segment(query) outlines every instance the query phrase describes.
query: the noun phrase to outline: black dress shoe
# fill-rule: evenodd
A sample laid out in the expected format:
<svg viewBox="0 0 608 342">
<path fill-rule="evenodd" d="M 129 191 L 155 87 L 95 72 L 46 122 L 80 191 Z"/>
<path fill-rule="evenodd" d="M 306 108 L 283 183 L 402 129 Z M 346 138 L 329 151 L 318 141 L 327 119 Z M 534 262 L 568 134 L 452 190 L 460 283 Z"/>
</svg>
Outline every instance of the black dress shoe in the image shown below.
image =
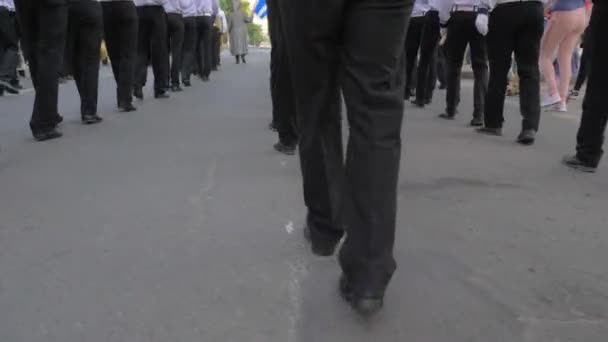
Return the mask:
<svg viewBox="0 0 608 342">
<path fill-rule="evenodd" d="M 524 145 L 532 145 L 535 141 L 535 139 L 536 131 L 532 130 L 523 130 L 518 137 L 517 140 L 518 143 Z"/>
<path fill-rule="evenodd" d="M 191 87 L 191 83 L 190 80 L 183 80 L 182 82 L 185 87 Z"/>
<path fill-rule="evenodd" d="M 279 141 L 279 142 L 274 145 L 274 149 L 279 152 L 288 155 L 295 155 L 296 151 L 296 145 L 294 144 L 286 144 Z"/>
<path fill-rule="evenodd" d="M 324 257 L 328 257 L 334 255 L 337 244 L 329 241 L 312 241 L 312 234 L 311 230 L 309 226 L 304 226 L 304 236 L 307 241 L 311 243 L 311 249 L 314 255 Z"/>
<path fill-rule="evenodd" d="M 439 117 L 440 118 L 448 120 L 454 120 L 455 116 L 454 114 L 444 113 L 442 114 L 440 114 Z"/>
<path fill-rule="evenodd" d="M 170 97 L 168 93 L 163 91 L 164 92 L 160 92 L 156 93 L 154 97 L 157 99 L 166 99 Z"/>
<path fill-rule="evenodd" d="M 178 85 L 174 85 L 172 86 L 171 87 L 171 91 L 176 92 L 181 92 L 184 90 Z"/>
<path fill-rule="evenodd" d="M 133 96 L 138 99 L 141 100 L 143 100 L 144 99 L 143 90 L 142 88 L 135 88 L 133 92 Z"/>
<path fill-rule="evenodd" d="M 33 133 L 35 140 L 40 141 L 38 142 L 54 139 L 59 138 L 63 136 L 63 134 L 55 128 L 53 128 L 48 130 L 39 132 Z"/>
<path fill-rule="evenodd" d="M 64 118 L 59 114 L 58 113 L 55 117 L 55 124 L 57 125 L 61 124 L 64 120 Z"/>
<path fill-rule="evenodd" d="M 597 165 L 586 163 L 581 160 L 575 154 L 573 155 L 568 155 L 564 156 L 562 160 L 562 164 L 570 168 L 584 172 L 589 173 L 595 173 L 597 169 Z"/>
<path fill-rule="evenodd" d="M 133 104 L 129 103 L 130 104 L 125 104 L 119 105 L 119 111 L 124 112 L 131 112 L 136 111 L 136 108 Z"/>
<path fill-rule="evenodd" d="M 502 136 L 502 128 L 493 128 L 485 127 L 481 127 L 477 129 L 476 128 L 476 132 L 480 134 L 490 135 L 495 136 Z"/>
<path fill-rule="evenodd" d="M 345 301 L 349 303 L 354 310 L 359 314 L 366 317 L 369 317 L 375 314 L 381 310 L 383 306 L 383 297 L 361 296 L 355 294 L 352 286 L 347 276 L 342 274 L 339 281 L 339 290 L 342 297 Z"/>
<path fill-rule="evenodd" d="M 483 126 L 483 119 L 479 117 L 474 117 L 470 122 L 470 126 L 473 127 L 478 127 Z"/>
<path fill-rule="evenodd" d="M 424 108 L 426 104 L 424 101 L 420 100 L 416 100 L 418 99 L 414 100 L 413 99 L 412 104 L 413 104 L 418 107 L 420 108 Z"/>
<path fill-rule="evenodd" d="M 97 115 L 83 115 L 82 118 L 82 122 L 87 125 L 95 124 L 99 123 L 103 121 L 103 119 Z"/>
</svg>

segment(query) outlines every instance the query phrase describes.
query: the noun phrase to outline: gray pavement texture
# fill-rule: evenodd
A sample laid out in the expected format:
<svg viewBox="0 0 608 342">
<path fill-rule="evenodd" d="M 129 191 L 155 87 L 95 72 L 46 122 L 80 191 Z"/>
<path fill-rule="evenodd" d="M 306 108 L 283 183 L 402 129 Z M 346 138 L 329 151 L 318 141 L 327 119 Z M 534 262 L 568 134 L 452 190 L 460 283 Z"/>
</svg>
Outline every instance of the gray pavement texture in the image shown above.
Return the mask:
<svg viewBox="0 0 608 342">
<path fill-rule="evenodd" d="M 30 138 L 27 125 L 33 94 L 0 98 L 0 342 L 333 342 L 337 341 L 494 342 L 604 342 L 608 335 L 608 173 L 604 165 L 596 175 L 580 174 L 559 165 L 561 154 L 572 151 L 581 103 L 571 104 L 571 114 L 545 114 L 537 145 L 523 148 L 514 142 L 520 123 L 516 99 L 509 99 L 505 138 L 476 136 L 466 125 L 472 105 L 472 84 L 464 81 L 461 114 L 453 123 L 438 120 L 445 92 L 439 92 L 433 105 L 423 110 L 406 105 L 397 239 L 395 252 L 399 267 L 386 296 L 386 309 L 371 320 L 361 319 L 337 297 L 338 266 L 335 259 L 313 257 L 301 236 L 304 213 L 297 157 L 280 156 L 271 149 L 276 137 L 266 129 L 270 117 L 268 52 L 256 51 L 250 56 L 248 65 L 234 65 L 226 58 L 224 70 L 213 74 L 211 83 L 195 82 L 193 87 L 164 101 L 153 100 L 150 88 L 136 113 L 115 112 L 114 85 L 107 68 L 102 69 L 100 112 L 106 119 L 100 126 L 79 125 L 78 102 L 73 82 L 61 88 L 61 111 L 65 116 L 64 139 L 38 144 Z"/>
</svg>

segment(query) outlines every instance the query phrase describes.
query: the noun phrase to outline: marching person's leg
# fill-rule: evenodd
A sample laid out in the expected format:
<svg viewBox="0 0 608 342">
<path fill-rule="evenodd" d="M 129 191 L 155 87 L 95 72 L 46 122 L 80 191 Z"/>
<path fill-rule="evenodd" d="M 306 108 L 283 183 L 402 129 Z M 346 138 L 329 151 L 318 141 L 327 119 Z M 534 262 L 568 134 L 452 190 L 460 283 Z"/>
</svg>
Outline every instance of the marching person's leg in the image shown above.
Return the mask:
<svg viewBox="0 0 608 342">
<path fill-rule="evenodd" d="M 445 50 L 447 66 L 447 83 L 446 106 L 446 111 L 439 116 L 444 119 L 453 119 L 457 113 L 457 108 L 460 101 L 460 93 L 461 71 L 463 64 L 465 51 L 468 43 L 471 30 L 471 23 L 469 17 L 466 13 L 454 12 L 450 20 L 448 28 L 447 39 L 445 43 Z"/>
<path fill-rule="evenodd" d="M 440 37 L 439 14 L 437 11 L 430 11 L 426 14 L 422 34 L 422 39 L 419 64 L 417 76 L 416 99 L 414 102 L 417 106 L 422 107 L 431 103 L 432 95 L 432 89 L 434 89 L 434 85 L 429 85 L 436 81 L 431 69 L 436 67 L 432 65 L 437 63 L 435 56 Z"/>
<path fill-rule="evenodd" d="M 420 49 L 423 30 L 425 20 L 425 16 L 419 16 L 412 19 L 407 30 L 407 34 L 405 42 L 405 60 L 406 78 L 404 99 L 409 100 L 414 94 L 414 89 L 416 89 L 416 81 L 419 76 L 417 73 L 417 65 L 419 49 Z"/>
<path fill-rule="evenodd" d="M 202 74 L 202 78 L 204 81 L 208 81 L 212 68 L 212 25 L 213 25 L 211 16 L 203 16 L 202 23 L 201 34 L 200 41 L 201 39 Z"/>
<path fill-rule="evenodd" d="M 166 81 L 169 77 L 169 61 L 167 35 L 167 17 L 164 8 L 161 6 L 149 6 L 149 21 L 150 29 L 148 38 L 149 40 L 149 49 L 154 77 L 154 94 L 155 98 L 168 98 Z"/>
<path fill-rule="evenodd" d="M 590 23 L 591 34 L 590 61 L 593 69 L 588 78 L 588 83 L 583 106 L 583 113 L 577 136 L 576 154 L 564 157 L 564 165 L 587 172 L 595 172 L 603 154 L 603 146 L 608 117 L 608 109 L 605 105 L 605 98 L 608 93 L 608 64 L 608 47 L 605 43 L 605 34 L 608 30 L 608 3 L 600 1 L 595 1 Z"/>
<path fill-rule="evenodd" d="M 0 94 L 5 90 L 10 93 L 14 94 L 18 94 L 20 89 L 17 86 L 14 81 L 17 77 L 16 72 L 17 66 L 19 62 L 19 48 L 17 28 L 14 14 L 10 12 L 8 8 L 4 7 L 0 7 Z"/>
<path fill-rule="evenodd" d="M 486 43 L 486 38 L 475 29 L 469 41 L 471 53 L 471 62 L 474 75 L 474 105 L 473 118 L 470 123 L 471 126 L 482 126 L 485 103 L 485 97 L 487 93 L 489 73 L 488 72 L 488 57 Z"/>
<path fill-rule="evenodd" d="M 99 81 L 100 49 L 102 37 L 103 26 L 103 22 L 101 6 L 98 1 L 84 0 L 82 1 L 70 4 L 70 15 L 69 19 L 74 24 L 77 31 L 73 47 L 73 64 L 72 68 L 75 80 L 81 99 L 81 109 L 82 121 L 86 124 L 94 124 L 103 121 L 97 114 L 98 86 Z"/>
<path fill-rule="evenodd" d="M 182 80 L 183 84 L 187 87 L 191 86 L 191 75 L 195 69 L 196 61 L 196 48 L 198 33 L 197 28 L 196 17 L 184 17 L 184 32 L 183 55 L 182 76 Z"/>
</svg>

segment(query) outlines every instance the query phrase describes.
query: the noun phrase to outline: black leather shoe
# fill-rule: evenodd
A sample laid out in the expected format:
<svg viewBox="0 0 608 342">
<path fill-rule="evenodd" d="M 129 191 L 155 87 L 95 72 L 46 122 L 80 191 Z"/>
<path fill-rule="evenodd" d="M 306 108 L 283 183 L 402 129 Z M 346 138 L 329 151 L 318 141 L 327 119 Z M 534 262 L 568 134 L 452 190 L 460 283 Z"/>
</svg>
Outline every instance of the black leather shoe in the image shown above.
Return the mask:
<svg viewBox="0 0 608 342">
<path fill-rule="evenodd" d="M 311 247 L 313 254 L 323 257 L 328 257 L 334 255 L 336 247 L 337 247 L 337 243 L 330 242 L 326 241 L 313 241 L 312 238 L 311 231 L 310 227 L 306 226 L 304 228 L 304 236 L 307 241 L 311 243 Z"/>
<path fill-rule="evenodd" d="M 141 100 L 145 99 L 144 98 L 143 92 L 142 88 L 135 88 L 133 92 L 133 96 L 138 99 Z"/>
<path fill-rule="evenodd" d="M 170 97 L 170 95 L 166 92 L 160 92 L 156 93 L 154 97 L 157 99 L 166 99 Z"/>
<path fill-rule="evenodd" d="M 182 82 L 185 87 L 191 87 L 191 83 L 190 80 L 183 80 L 183 82 Z"/>
<path fill-rule="evenodd" d="M 595 173 L 597 169 L 597 165 L 593 165 L 582 161 L 575 155 L 565 155 L 562 160 L 562 164 L 570 168 L 584 172 L 589 173 Z"/>
<path fill-rule="evenodd" d="M 439 118 L 440 118 L 448 120 L 454 120 L 455 116 L 456 115 L 445 113 L 441 114 L 440 113 Z"/>
<path fill-rule="evenodd" d="M 184 90 L 178 85 L 174 85 L 172 86 L 171 87 L 171 91 L 176 92 L 181 92 Z"/>
<path fill-rule="evenodd" d="M 55 124 L 57 125 L 61 124 L 64 120 L 64 118 L 59 114 L 57 114 L 55 118 Z"/>
<path fill-rule="evenodd" d="M 102 118 L 96 115 L 83 115 L 82 118 L 82 122 L 87 125 L 96 124 L 102 122 L 103 120 Z"/>
<path fill-rule="evenodd" d="M 350 304 L 353 309 L 359 314 L 363 316 L 368 317 L 372 316 L 377 313 L 382 309 L 383 305 L 383 297 L 360 296 L 356 295 L 353 290 L 352 286 L 349 281 L 346 275 L 342 274 L 339 281 L 339 287 L 340 293 L 343 299 Z"/>
<path fill-rule="evenodd" d="M 500 128 L 493 128 L 485 127 L 481 127 L 477 129 L 476 128 L 476 132 L 480 134 L 490 135 L 495 136 L 502 136 L 502 129 Z"/>
<path fill-rule="evenodd" d="M 524 145 L 530 145 L 534 144 L 536 132 L 533 130 L 525 130 L 520 133 L 520 134 L 517 139 L 517 143 Z"/>
<path fill-rule="evenodd" d="M 33 135 L 35 139 L 36 140 L 40 142 L 49 140 L 59 138 L 63 136 L 63 134 L 55 128 L 53 128 L 46 131 L 34 133 Z"/>
<path fill-rule="evenodd" d="M 136 107 L 132 104 L 131 103 L 127 104 L 119 105 L 119 111 L 124 112 L 131 112 L 136 111 Z"/>
<path fill-rule="evenodd" d="M 279 141 L 279 142 L 274 145 L 274 149 L 279 152 L 288 155 L 294 155 L 296 152 L 296 146 L 294 143 L 293 145 L 289 144 L 285 144 Z"/>
<path fill-rule="evenodd" d="M 424 101 L 420 100 L 413 100 L 412 103 L 414 105 L 417 107 L 422 108 L 424 108 L 426 104 Z"/>
<path fill-rule="evenodd" d="M 474 117 L 470 122 L 470 126 L 473 127 L 478 127 L 483 126 L 483 119 L 479 117 Z"/>
</svg>

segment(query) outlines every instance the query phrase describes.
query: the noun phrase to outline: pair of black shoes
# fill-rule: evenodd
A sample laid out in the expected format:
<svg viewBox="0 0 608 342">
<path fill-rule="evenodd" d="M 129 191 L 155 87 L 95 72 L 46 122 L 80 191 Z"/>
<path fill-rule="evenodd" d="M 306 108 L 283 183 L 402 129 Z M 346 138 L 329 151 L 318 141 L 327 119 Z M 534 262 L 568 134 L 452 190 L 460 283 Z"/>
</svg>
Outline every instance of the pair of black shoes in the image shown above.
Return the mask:
<svg viewBox="0 0 608 342">
<path fill-rule="evenodd" d="M 534 144 L 535 141 L 536 131 L 531 129 L 524 129 L 518 136 L 516 141 L 520 144 L 528 146 Z M 503 136 L 502 128 L 481 127 L 476 130 L 477 133 L 493 136 Z"/>
<path fill-rule="evenodd" d="M 368 317 L 376 313 L 382 309 L 383 305 L 383 296 L 372 295 L 370 294 L 356 294 L 349 278 L 344 274 L 342 274 L 339 281 L 339 290 L 342 298 L 360 315 Z M 328 257 L 334 255 L 336 249 L 339 242 L 324 240 L 313 240 L 311 236 L 311 230 L 309 226 L 304 227 L 304 236 L 307 241 L 310 242 L 313 254 L 322 257 Z"/>
</svg>

